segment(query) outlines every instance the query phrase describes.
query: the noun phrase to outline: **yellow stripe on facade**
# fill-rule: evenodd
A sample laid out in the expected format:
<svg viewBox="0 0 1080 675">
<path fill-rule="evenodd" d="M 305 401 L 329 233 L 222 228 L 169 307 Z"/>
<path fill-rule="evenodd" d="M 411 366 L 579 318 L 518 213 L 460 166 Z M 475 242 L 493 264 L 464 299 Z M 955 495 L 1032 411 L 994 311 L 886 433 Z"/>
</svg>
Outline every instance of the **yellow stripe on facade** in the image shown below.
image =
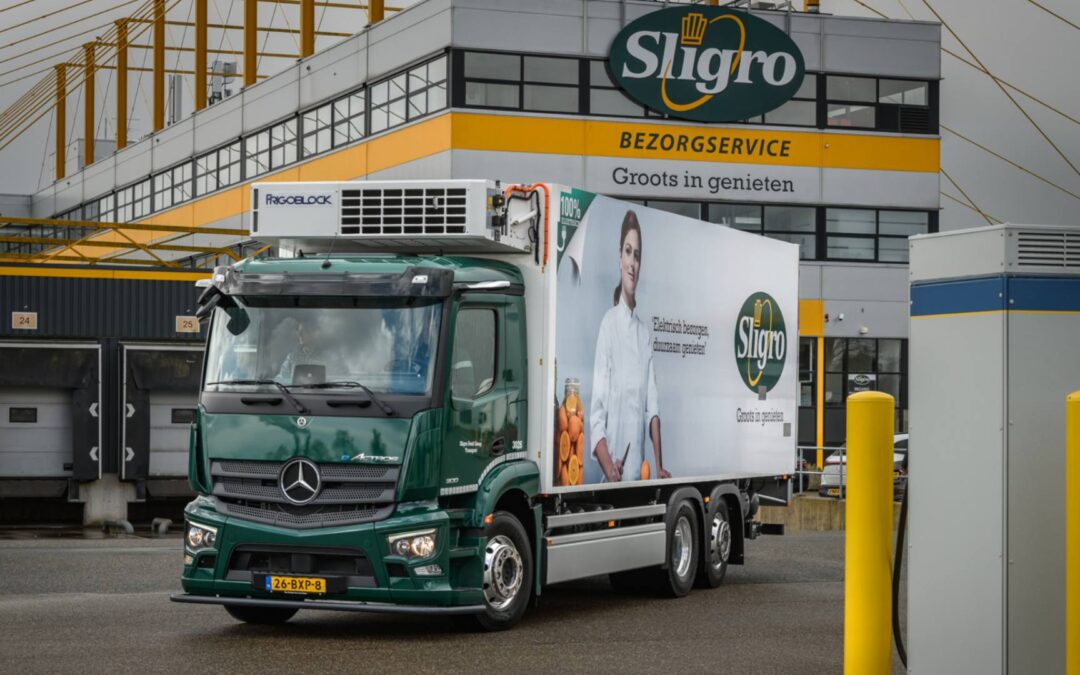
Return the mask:
<svg viewBox="0 0 1080 675">
<path fill-rule="evenodd" d="M 824 301 L 820 299 L 799 299 L 799 328 L 798 332 L 800 337 L 815 337 L 824 335 Z"/>
<path fill-rule="evenodd" d="M 47 277 L 72 278 L 156 280 L 193 282 L 203 278 L 209 278 L 209 273 L 205 271 L 181 271 L 171 272 L 144 270 L 128 270 L 106 269 L 90 267 L 72 267 L 0 266 L 0 276 Z"/>
<path fill-rule="evenodd" d="M 926 172 L 938 173 L 940 166 L 940 139 L 841 133 L 814 130 L 800 131 L 783 131 L 742 127 L 693 126 L 566 118 L 544 118 L 510 115 L 455 113 L 453 117 L 453 149 L 697 161 L 784 166 Z"/>
<path fill-rule="evenodd" d="M 818 131 L 783 131 L 743 127 L 695 126 L 574 118 L 559 118 L 462 112 L 446 112 L 426 120 L 255 179 L 259 181 L 338 181 L 351 180 L 453 149 L 550 154 L 872 170 L 939 172 L 940 139 Z M 173 208 L 138 222 L 202 227 L 235 217 L 249 210 L 250 188 L 250 182 Z M 146 231 L 128 233 L 129 238 L 139 243 L 179 238 L 175 233 Z M 94 239 L 117 243 L 116 253 L 131 249 L 127 238 L 110 232 Z M 99 246 L 83 254 L 106 255 Z"/>
</svg>

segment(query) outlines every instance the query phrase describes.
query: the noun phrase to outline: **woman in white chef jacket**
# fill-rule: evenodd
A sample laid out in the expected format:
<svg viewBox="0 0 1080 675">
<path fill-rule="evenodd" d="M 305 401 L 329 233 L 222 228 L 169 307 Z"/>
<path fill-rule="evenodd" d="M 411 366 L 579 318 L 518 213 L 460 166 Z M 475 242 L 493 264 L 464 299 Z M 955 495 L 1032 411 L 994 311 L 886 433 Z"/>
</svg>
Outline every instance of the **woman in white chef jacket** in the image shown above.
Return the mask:
<svg viewBox="0 0 1080 675">
<path fill-rule="evenodd" d="M 662 463 L 660 426 L 650 330 L 639 316 L 636 295 L 641 266 L 642 244 L 641 230 L 636 214 L 629 210 L 623 220 L 619 241 L 620 281 L 614 292 L 614 306 L 606 312 L 600 325 L 595 354 L 590 419 L 590 436 L 593 440 L 593 451 L 608 482 L 640 480 L 642 460 L 648 458 L 645 449 L 646 434 L 651 441 L 654 456 L 652 477 L 670 478 Z"/>
</svg>

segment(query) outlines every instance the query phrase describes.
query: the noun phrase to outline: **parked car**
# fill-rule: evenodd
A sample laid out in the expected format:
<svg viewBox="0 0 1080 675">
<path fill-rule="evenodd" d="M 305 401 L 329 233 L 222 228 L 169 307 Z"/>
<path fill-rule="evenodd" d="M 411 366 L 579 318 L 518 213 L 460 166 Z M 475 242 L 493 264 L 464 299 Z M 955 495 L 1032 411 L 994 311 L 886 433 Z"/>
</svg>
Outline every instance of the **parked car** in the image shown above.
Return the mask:
<svg viewBox="0 0 1080 675">
<path fill-rule="evenodd" d="M 846 450 L 842 449 L 827 458 L 824 463 L 819 490 L 820 496 L 843 498 L 845 494 L 847 476 L 846 457 Z M 901 500 L 906 489 L 907 468 L 908 434 L 896 434 L 893 441 L 894 481 L 894 500 Z"/>
</svg>

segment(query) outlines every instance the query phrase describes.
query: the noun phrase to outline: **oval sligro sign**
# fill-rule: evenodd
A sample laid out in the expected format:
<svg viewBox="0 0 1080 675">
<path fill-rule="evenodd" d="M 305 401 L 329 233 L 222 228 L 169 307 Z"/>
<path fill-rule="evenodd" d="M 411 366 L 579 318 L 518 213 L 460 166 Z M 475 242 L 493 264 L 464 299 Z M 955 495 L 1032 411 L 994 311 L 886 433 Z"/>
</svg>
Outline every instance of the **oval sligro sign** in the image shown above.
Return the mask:
<svg viewBox="0 0 1080 675">
<path fill-rule="evenodd" d="M 765 20 L 737 10 L 705 5 L 684 5 L 660 10 L 647 14 L 630 23 L 616 35 L 609 53 L 610 72 L 616 83 L 633 99 L 655 111 L 675 117 L 704 122 L 716 122 L 744 120 L 774 109 L 791 98 L 802 83 L 806 65 L 801 52 L 788 35 Z"/>
</svg>

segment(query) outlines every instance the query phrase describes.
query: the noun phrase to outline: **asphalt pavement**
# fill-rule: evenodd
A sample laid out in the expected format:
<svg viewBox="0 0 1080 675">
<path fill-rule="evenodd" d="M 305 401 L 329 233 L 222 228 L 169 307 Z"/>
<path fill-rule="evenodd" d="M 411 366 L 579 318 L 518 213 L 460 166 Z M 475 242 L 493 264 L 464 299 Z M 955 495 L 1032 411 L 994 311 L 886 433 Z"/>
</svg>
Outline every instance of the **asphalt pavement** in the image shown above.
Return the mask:
<svg viewBox="0 0 1080 675">
<path fill-rule="evenodd" d="M 0 548 L 0 672 L 257 672 L 530 673 L 571 672 L 609 673 L 664 672 L 755 673 L 838 673 L 842 671 L 843 614 L 843 536 L 838 532 L 797 534 L 749 541 L 746 565 L 730 567 L 725 585 L 677 600 L 615 593 L 603 577 L 551 587 L 514 630 L 496 634 L 477 633 L 464 618 L 405 617 L 316 611 L 303 611 L 282 627 L 251 626 L 234 621 L 221 607 L 171 604 L 167 594 L 180 590 L 181 542 L 178 536 L 158 539 L 134 537 L 87 538 L 28 531 L 1 531 Z M 894 657 L 894 673 L 903 672 Z"/>
</svg>

